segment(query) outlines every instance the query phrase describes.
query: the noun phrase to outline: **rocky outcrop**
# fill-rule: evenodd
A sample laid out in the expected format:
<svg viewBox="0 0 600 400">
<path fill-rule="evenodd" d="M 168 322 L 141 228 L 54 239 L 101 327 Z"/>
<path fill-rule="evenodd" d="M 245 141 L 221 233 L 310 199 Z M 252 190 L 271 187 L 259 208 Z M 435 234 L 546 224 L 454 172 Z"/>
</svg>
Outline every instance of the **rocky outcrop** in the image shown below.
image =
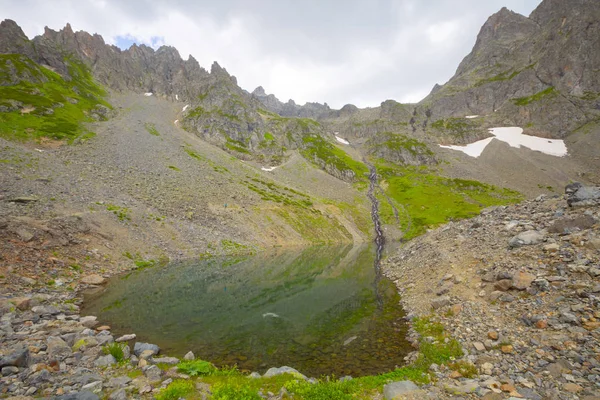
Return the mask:
<svg viewBox="0 0 600 400">
<path fill-rule="evenodd" d="M 314 102 L 307 102 L 304 106 L 297 105 L 291 98 L 287 103 L 283 103 L 272 94 L 267 94 L 262 86 L 258 86 L 252 93 L 252 97 L 260 101 L 267 110 L 278 114 L 285 117 L 296 117 L 317 119 L 323 115 L 331 111 L 330 107 L 326 103 L 322 104 Z"/>
</svg>

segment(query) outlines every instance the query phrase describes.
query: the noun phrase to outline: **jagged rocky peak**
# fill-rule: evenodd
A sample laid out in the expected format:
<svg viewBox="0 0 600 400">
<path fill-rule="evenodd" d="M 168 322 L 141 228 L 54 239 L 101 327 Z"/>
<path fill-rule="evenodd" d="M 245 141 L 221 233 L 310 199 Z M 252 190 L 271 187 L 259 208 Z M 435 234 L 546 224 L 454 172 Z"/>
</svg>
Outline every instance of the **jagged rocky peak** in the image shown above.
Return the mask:
<svg viewBox="0 0 600 400">
<path fill-rule="evenodd" d="M 501 64 L 506 64 L 514 61 L 515 56 L 513 52 L 516 43 L 528 40 L 539 28 L 536 22 L 524 16 L 514 12 L 505 7 L 491 16 L 487 20 L 480 30 L 475 44 L 471 53 L 460 63 L 456 74 L 460 75 L 478 67 L 492 67 Z M 519 58 L 528 57 L 530 54 L 521 54 Z"/>
<path fill-rule="evenodd" d="M 263 87 L 262 86 L 258 86 L 252 93 L 252 95 L 262 97 L 267 95 Z"/>
<path fill-rule="evenodd" d="M 30 55 L 33 51 L 25 34 L 18 24 L 14 20 L 6 19 L 0 22 L 0 53 L 16 53 Z"/>
</svg>

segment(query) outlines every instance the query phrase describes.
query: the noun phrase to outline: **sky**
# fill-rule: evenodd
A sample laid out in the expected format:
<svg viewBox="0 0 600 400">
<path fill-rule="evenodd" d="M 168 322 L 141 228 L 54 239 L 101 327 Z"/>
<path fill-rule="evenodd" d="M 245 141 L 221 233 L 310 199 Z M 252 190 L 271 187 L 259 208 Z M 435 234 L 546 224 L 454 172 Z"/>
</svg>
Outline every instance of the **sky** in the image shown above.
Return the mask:
<svg viewBox="0 0 600 400">
<path fill-rule="evenodd" d="M 377 106 L 387 98 L 403 102 L 417 102 L 427 95 L 436 83 L 443 84 L 453 75 L 461 60 L 471 51 L 480 28 L 490 15 L 506 7 L 527 17 L 541 0 L 290 0 L 51 0 L 0 0 L 0 20 L 8 18 L 16 21 L 30 38 L 43 33 L 45 25 L 59 31 L 68 21 L 75 31 L 81 30 L 102 35 L 107 43 L 126 48 L 133 43 L 146 44 L 155 48 L 165 45 L 175 46 L 185 60 L 191 53 L 206 70 L 216 61 L 237 79 L 242 88 L 251 91 L 259 85 L 283 101 L 293 99 L 296 103 L 321 102 L 337 109 L 348 103 L 362 107 Z"/>
</svg>

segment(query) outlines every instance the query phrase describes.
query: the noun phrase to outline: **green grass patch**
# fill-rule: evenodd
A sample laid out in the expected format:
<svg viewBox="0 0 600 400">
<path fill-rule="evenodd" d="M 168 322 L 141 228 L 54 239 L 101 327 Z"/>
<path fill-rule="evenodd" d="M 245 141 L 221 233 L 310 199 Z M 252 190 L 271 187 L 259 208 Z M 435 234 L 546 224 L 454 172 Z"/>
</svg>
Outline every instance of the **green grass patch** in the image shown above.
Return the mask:
<svg viewBox="0 0 600 400">
<path fill-rule="evenodd" d="M 185 398 L 196 390 L 193 382 L 188 380 L 179 380 L 179 379 L 172 382 L 164 389 L 160 390 L 156 396 L 156 400 L 177 400 L 181 398 Z"/>
<path fill-rule="evenodd" d="M 199 154 L 193 150 L 189 147 L 185 147 L 184 149 L 187 154 L 191 157 L 198 161 L 207 163 L 212 169 L 216 172 L 222 173 L 229 172 L 228 169 L 215 163 L 214 162 Z"/>
<path fill-rule="evenodd" d="M 368 168 L 361 162 L 357 161 L 352 158 L 345 152 L 327 141 L 321 136 L 317 134 L 310 134 L 303 137 L 303 147 L 300 152 L 304 158 L 321 168 L 326 170 L 333 168 L 343 173 L 350 172 L 353 177 L 352 181 L 365 181 L 368 173 Z"/>
<path fill-rule="evenodd" d="M 536 102 L 546 97 L 557 93 L 554 87 L 549 87 L 541 91 L 530 96 L 511 99 L 514 104 L 518 106 L 525 106 L 531 103 Z"/>
<path fill-rule="evenodd" d="M 504 81 L 511 80 L 518 75 L 528 69 L 532 69 L 537 63 L 533 63 L 520 70 L 512 70 L 504 71 L 494 76 L 488 78 L 484 78 L 478 81 L 473 86 L 478 87 L 488 83 L 495 82 L 499 82 Z"/>
<path fill-rule="evenodd" d="M 503 189 L 473 180 L 455 179 L 442 177 L 422 167 L 418 168 L 414 167 L 398 168 L 389 164 L 385 166 L 378 162 L 378 171 L 383 180 L 382 186 L 387 187 L 386 194 L 397 204 L 403 206 L 409 216 L 400 215 L 402 227 L 408 229 L 403 238 L 409 239 L 424 233 L 428 228 L 432 228 L 452 220 L 457 220 L 476 216 L 484 208 L 489 206 L 515 203 L 522 200 L 522 196 L 517 192 L 507 189 Z M 396 224 L 395 217 L 391 211 L 391 207 L 382 206 L 380 214 L 385 223 Z"/>
<path fill-rule="evenodd" d="M 88 138 L 94 135 L 83 126 L 83 122 L 94 121 L 93 115 L 100 119 L 104 118 L 102 113 L 95 112 L 100 106 L 111 108 L 102 98 L 107 94 L 102 87 L 95 82 L 87 66 L 72 57 L 65 57 L 64 61 L 68 71 L 68 76 L 64 77 L 34 62 L 26 56 L 13 54 L 1 54 L 0 59 L 0 106 L 3 110 L 0 114 L 0 136 L 14 140 L 24 140 L 39 139 L 43 137 L 71 142 Z"/>
<path fill-rule="evenodd" d="M 378 143 L 373 141 L 369 141 L 371 146 L 376 148 L 381 147 L 395 151 L 407 151 L 416 156 L 421 154 L 428 155 L 433 155 L 433 153 L 426 144 L 420 141 L 402 134 L 397 134 L 390 132 L 384 132 L 377 135 L 380 138 L 384 138 L 384 140 Z"/>
<path fill-rule="evenodd" d="M 472 131 L 478 127 L 480 122 L 476 120 L 472 119 L 458 118 L 450 117 L 452 118 L 440 119 L 436 121 L 431 124 L 431 128 L 441 132 L 444 132 L 454 136 L 463 137 L 467 133 Z"/>
<path fill-rule="evenodd" d="M 246 144 L 240 141 L 238 141 L 234 140 L 227 136 L 226 139 L 225 147 L 230 150 L 245 154 L 250 154 L 250 151 L 246 148 Z"/>
<path fill-rule="evenodd" d="M 119 206 L 112 204 L 103 204 L 99 202 L 96 203 L 96 204 L 105 206 L 107 211 L 111 212 L 115 215 L 116 215 L 120 222 L 121 221 L 130 221 L 131 219 L 129 215 L 130 210 L 128 208 Z"/>
<path fill-rule="evenodd" d="M 149 122 L 144 125 L 147 132 L 154 136 L 160 136 L 160 134 L 157 129 L 154 123 L 149 123 Z"/>
<path fill-rule="evenodd" d="M 203 360 L 197 359 L 198 360 L 181 361 L 177 366 L 179 371 L 190 376 L 203 376 L 210 375 L 216 372 L 217 368 L 211 363 Z"/>
<path fill-rule="evenodd" d="M 171 165 L 170 165 L 166 167 L 177 172 L 181 172 L 181 171 L 178 167 Z"/>
<path fill-rule="evenodd" d="M 118 343 L 114 342 L 106 345 L 102 347 L 104 354 L 108 355 L 112 355 L 116 360 L 117 362 L 121 362 L 125 360 L 124 349 L 126 345 L 122 343 Z"/>
</svg>

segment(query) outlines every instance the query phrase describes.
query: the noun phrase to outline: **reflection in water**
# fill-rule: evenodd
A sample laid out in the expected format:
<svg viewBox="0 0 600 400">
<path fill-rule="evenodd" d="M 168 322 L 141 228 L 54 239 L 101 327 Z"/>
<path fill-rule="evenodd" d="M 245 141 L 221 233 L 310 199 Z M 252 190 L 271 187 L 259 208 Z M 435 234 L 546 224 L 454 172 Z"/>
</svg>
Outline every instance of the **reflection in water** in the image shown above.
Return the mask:
<svg viewBox="0 0 600 400">
<path fill-rule="evenodd" d="M 114 334 L 136 333 L 139 340 L 158 344 L 166 354 L 180 356 L 191 350 L 199 357 L 221 365 L 237 364 L 239 368 L 262 372 L 272 366 L 289 365 L 313 377 L 327 374 L 360 376 L 389 370 L 402 363 L 409 347 L 405 340 L 406 327 L 395 286 L 387 280 L 378 281 L 377 290 L 372 286 L 376 278 L 373 268 L 374 252 L 372 247 L 317 247 L 298 251 L 280 250 L 246 258 L 217 258 L 174 264 L 161 268 L 149 269 L 114 278 L 103 293 L 86 296 L 82 314 L 97 315 L 102 322 L 111 325 Z M 377 307 L 376 291 L 382 295 L 383 307 Z"/>
</svg>

